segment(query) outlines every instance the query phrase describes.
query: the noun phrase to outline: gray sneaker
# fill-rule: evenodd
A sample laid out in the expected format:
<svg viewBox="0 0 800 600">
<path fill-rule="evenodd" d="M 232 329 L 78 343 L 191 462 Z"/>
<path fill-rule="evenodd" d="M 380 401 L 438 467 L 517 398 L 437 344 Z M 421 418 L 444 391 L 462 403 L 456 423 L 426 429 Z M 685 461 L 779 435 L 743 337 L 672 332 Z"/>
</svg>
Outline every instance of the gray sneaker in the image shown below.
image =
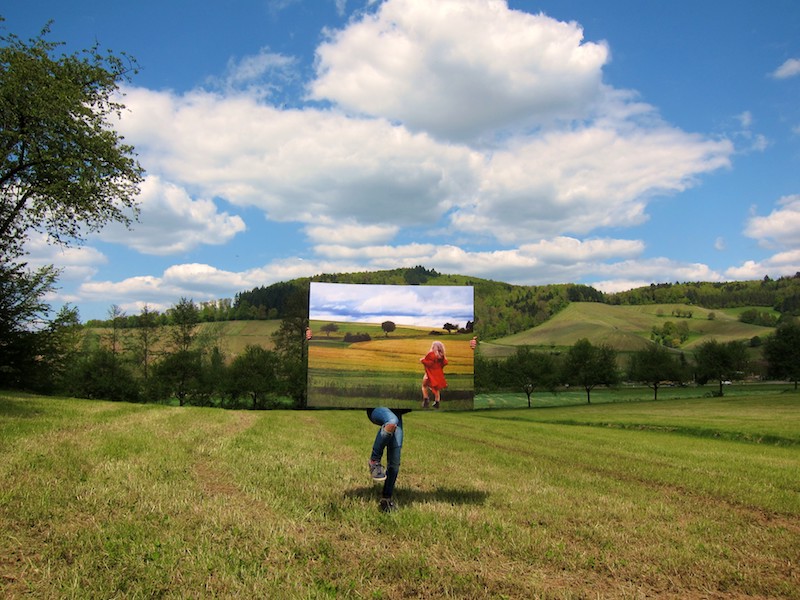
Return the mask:
<svg viewBox="0 0 800 600">
<path fill-rule="evenodd" d="M 374 481 L 379 482 L 386 480 L 386 473 L 384 468 L 382 464 L 378 462 L 373 462 L 371 459 L 368 463 L 370 474 Z"/>
<path fill-rule="evenodd" d="M 379 506 L 380 511 L 385 513 L 389 513 L 393 512 L 397 510 L 396 506 L 391 498 L 381 498 Z"/>
</svg>

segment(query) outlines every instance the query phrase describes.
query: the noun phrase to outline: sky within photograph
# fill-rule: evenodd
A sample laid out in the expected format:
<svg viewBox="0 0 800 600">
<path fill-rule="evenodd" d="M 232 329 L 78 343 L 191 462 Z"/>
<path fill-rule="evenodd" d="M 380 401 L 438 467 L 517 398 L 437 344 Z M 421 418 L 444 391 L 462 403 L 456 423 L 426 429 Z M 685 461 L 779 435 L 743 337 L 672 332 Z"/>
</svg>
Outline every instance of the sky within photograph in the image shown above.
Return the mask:
<svg viewBox="0 0 800 600">
<path fill-rule="evenodd" d="M 309 320 L 378 324 L 388 321 L 401 325 L 440 328 L 447 323 L 463 328 L 470 322 L 474 321 L 474 297 L 473 288 L 469 286 L 414 286 L 345 284 L 318 282 L 311 282 L 309 297 Z"/>
<path fill-rule="evenodd" d="M 608 293 L 661 282 L 750 280 L 793 275 L 800 270 L 800 1 L 678 0 L 667 2 L 572 0 L 293 0 L 171 1 L 29 0 L 0 4 L 3 33 L 31 39 L 50 22 L 48 38 L 69 53 L 94 46 L 135 57 L 139 69 L 121 89 L 125 109 L 115 126 L 135 150 L 146 175 L 138 199 L 142 212 L 133 227 L 110 226 L 76 247 L 59 247 L 36 235 L 27 240 L 28 266 L 54 264 L 62 270 L 51 304 L 77 306 L 82 320 L 107 318 L 111 304 L 136 315 L 144 305 L 164 311 L 183 297 L 199 302 L 232 297 L 238 292 L 319 273 L 356 272 L 415 266 L 517 284 L 583 283 Z"/>
</svg>

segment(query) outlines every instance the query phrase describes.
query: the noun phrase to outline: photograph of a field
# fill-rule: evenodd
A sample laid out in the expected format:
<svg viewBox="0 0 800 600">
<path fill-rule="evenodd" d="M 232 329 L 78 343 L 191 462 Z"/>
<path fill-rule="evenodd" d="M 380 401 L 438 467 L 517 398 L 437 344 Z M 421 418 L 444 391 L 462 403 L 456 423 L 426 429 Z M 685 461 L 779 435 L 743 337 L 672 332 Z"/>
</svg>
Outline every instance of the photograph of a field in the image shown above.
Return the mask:
<svg viewBox="0 0 800 600">
<path fill-rule="evenodd" d="M 473 352 L 469 344 L 472 334 L 456 334 L 431 337 L 429 329 L 402 328 L 386 338 L 379 325 L 359 324 L 360 332 L 369 333 L 371 341 L 345 343 L 341 331 L 348 328 L 340 323 L 340 333 L 334 337 L 316 336 L 310 341 L 308 349 L 308 390 L 309 406 L 326 407 L 363 408 L 376 406 L 376 400 L 395 408 L 420 408 L 422 379 L 425 371 L 419 361 L 429 350 L 432 340 L 442 341 L 446 348 L 449 363 L 445 369 L 448 386 L 442 393 L 442 410 L 473 409 Z M 323 324 L 311 321 L 312 331 L 318 331 Z"/>
<path fill-rule="evenodd" d="M 447 386 L 441 393 L 440 410 L 468 410 L 473 408 L 474 390 L 473 386 L 474 360 L 472 347 L 473 289 L 465 286 L 407 286 L 332 284 L 312 282 L 310 290 L 309 326 L 313 335 L 308 344 L 308 407 L 365 408 L 380 405 L 403 409 L 421 408 L 424 369 L 419 360 L 429 352 L 434 341 L 442 342 L 446 350 L 447 365 L 444 369 Z"/>
</svg>

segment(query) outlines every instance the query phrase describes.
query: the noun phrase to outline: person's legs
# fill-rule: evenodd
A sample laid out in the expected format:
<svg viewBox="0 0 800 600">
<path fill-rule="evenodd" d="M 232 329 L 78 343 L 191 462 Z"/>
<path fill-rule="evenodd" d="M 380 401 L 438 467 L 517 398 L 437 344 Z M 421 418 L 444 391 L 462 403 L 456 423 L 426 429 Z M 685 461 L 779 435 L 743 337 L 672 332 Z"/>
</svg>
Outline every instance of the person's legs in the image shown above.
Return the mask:
<svg viewBox="0 0 800 600">
<path fill-rule="evenodd" d="M 380 427 L 374 442 L 370 461 L 371 468 L 377 462 L 379 464 L 385 448 L 387 455 L 387 464 L 381 502 L 381 510 L 388 511 L 395 510 L 392 498 L 395 485 L 400 469 L 403 432 L 402 415 L 397 415 L 389 409 L 381 407 L 373 410 L 370 416 L 370 420 Z"/>
<path fill-rule="evenodd" d="M 391 500 L 398 475 L 400 469 L 403 438 L 403 431 L 402 416 L 398 416 L 395 430 L 386 447 L 387 451 L 387 458 L 386 479 L 384 484 L 381 498 Z"/>
<path fill-rule="evenodd" d="M 401 460 L 401 454 L 402 446 L 392 444 L 387 449 L 387 458 L 386 479 L 383 486 L 382 497 L 387 498 L 392 498 L 395 485 L 400 468 Z M 400 426 L 397 431 L 403 431 Z"/>
<path fill-rule="evenodd" d="M 384 450 L 392 441 L 397 427 L 400 422 L 400 418 L 389 409 L 384 407 L 379 407 L 372 410 L 370 414 L 370 420 L 375 424 L 381 426 L 375 437 L 370 460 L 380 462 L 382 458 Z"/>
</svg>

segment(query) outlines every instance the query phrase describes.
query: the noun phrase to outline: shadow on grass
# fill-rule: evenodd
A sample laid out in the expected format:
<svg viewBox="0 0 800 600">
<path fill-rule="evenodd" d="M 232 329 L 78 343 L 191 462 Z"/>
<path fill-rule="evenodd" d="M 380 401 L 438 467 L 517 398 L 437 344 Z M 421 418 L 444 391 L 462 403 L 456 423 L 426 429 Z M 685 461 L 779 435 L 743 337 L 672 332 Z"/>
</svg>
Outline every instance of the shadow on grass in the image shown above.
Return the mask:
<svg viewBox="0 0 800 600">
<path fill-rule="evenodd" d="M 41 416 L 44 412 L 40 407 L 24 402 L 26 398 L 22 396 L 8 396 L 0 395 L 0 416 L 6 417 L 25 418 L 33 418 Z"/>
<path fill-rule="evenodd" d="M 411 489 L 405 489 L 397 490 L 396 498 L 405 506 L 437 502 L 448 503 L 452 505 L 484 504 L 489 495 L 485 491 L 456 488 L 437 488 L 433 490 L 426 491 Z M 366 500 L 371 501 L 379 498 L 382 490 L 380 485 L 373 486 L 363 486 L 352 489 L 345 492 L 345 498 Z"/>
</svg>

